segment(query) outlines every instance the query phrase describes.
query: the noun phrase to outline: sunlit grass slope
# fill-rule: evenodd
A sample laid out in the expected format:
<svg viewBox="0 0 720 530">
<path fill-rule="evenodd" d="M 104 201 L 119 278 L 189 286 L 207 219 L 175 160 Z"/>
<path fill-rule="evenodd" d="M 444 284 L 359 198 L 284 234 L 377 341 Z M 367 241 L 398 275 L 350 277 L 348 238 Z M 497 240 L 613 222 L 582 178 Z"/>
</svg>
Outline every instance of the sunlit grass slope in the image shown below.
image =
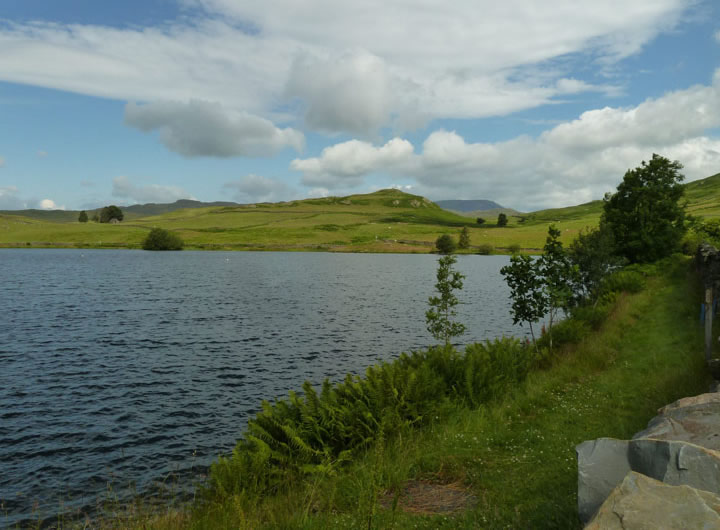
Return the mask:
<svg viewBox="0 0 720 530">
<path fill-rule="evenodd" d="M 477 252 L 481 246 L 501 253 L 516 245 L 529 252 L 538 251 L 544 244 L 548 225 L 556 224 L 562 233 L 562 240 L 568 243 L 583 229 L 597 225 L 602 211 L 602 200 L 571 207 L 543 210 L 527 214 L 509 216 L 508 227 L 495 227 L 495 219 L 489 219 L 481 226 L 473 219 L 444 210 L 425 198 L 390 189 L 369 194 L 334 197 L 278 203 L 181 209 L 160 215 L 140 218 L 131 216 L 119 225 L 76 222 L 76 212 L 39 219 L 0 213 L 0 247 L 139 248 L 142 240 L 151 228 L 160 227 L 177 232 L 184 240 L 188 249 L 261 250 L 319 250 L 343 252 L 429 252 L 438 236 L 446 233 L 457 236 L 462 227 L 467 226 L 470 232 L 471 252 Z M 687 185 L 688 211 L 700 217 L 720 217 L 720 174 Z"/>
</svg>

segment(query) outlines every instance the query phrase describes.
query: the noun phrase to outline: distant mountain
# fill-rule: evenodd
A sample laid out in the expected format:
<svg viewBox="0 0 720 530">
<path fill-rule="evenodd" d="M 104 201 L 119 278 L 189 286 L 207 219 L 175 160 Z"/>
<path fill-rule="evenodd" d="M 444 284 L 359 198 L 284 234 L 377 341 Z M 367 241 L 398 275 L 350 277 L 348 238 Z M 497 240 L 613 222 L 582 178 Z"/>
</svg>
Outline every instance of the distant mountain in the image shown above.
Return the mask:
<svg viewBox="0 0 720 530">
<path fill-rule="evenodd" d="M 494 201 L 488 200 L 443 200 L 439 201 L 433 201 L 439 206 L 444 209 L 456 212 L 466 212 L 483 211 L 497 209 L 503 209 L 504 207 Z"/>
<path fill-rule="evenodd" d="M 159 215 L 182 209 L 187 209 L 211 207 L 239 206 L 239 203 L 223 201 L 208 202 L 204 202 L 186 199 L 182 199 L 174 202 L 166 204 L 152 203 L 141 204 L 129 206 L 120 206 L 124 213 L 129 214 L 133 217 L 143 217 Z"/>
</svg>

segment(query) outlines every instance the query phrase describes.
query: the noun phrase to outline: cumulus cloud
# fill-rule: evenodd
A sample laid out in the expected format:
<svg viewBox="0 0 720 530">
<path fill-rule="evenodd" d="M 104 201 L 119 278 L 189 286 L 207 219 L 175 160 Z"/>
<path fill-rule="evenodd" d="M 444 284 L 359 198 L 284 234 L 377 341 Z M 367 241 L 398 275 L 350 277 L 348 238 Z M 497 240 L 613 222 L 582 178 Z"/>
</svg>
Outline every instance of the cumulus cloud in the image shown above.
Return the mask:
<svg viewBox="0 0 720 530">
<path fill-rule="evenodd" d="M 285 124 L 300 110 L 308 127 L 327 132 L 346 132 L 367 137 L 384 126 L 416 126 L 434 118 L 467 118 L 501 115 L 547 103 L 556 98 L 589 91 L 611 92 L 616 89 L 569 77 L 561 70 L 537 78 L 527 72 L 560 57 L 565 63 L 596 61 L 610 64 L 637 52 L 661 32 L 674 28 L 691 3 L 686 0 L 577 0 L 545 0 L 542 9 L 529 8 L 527 0 L 458 0 L 451 5 L 435 0 L 422 0 L 411 7 L 403 0 L 370 0 L 353 4 L 328 0 L 256 2 L 238 2 L 234 0 L 182 0 L 206 9 L 205 18 L 184 17 L 156 28 L 123 28 L 45 23 L 7 23 L 0 27 L 0 80 L 47 87 L 127 101 L 187 101 L 193 98 L 218 102 L 229 112 L 258 116 Z M 297 136 L 280 142 L 297 146 Z M 224 126 L 212 121 L 207 125 Z"/>
<path fill-rule="evenodd" d="M 225 183 L 223 188 L 234 191 L 233 200 L 242 203 L 277 202 L 291 200 L 297 196 L 297 192 L 294 188 L 281 181 L 253 174 L 241 178 L 240 180 Z"/>
<path fill-rule="evenodd" d="M 308 56 L 301 58 L 293 65 L 286 90 L 289 95 L 299 97 L 306 107 L 305 118 L 306 124 L 313 129 L 323 131 L 345 131 L 362 135 L 375 130 L 388 122 L 391 111 L 391 79 L 383 60 L 362 50 L 322 61 Z"/>
<path fill-rule="evenodd" d="M 65 210 L 65 206 L 59 206 L 51 199 L 42 199 L 39 203 L 39 208 L 45 210 Z"/>
<path fill-rule="evenodd" d="M 180 199 L 195 199 L 192 195 L 181 188 L 174 186 L 149 185 L 139 186 L 131 182 L 129 178 L 125 176 L 118 176 L 113 179 L 112 184 L 112 196 L 120 198 L 129 199 L 138 203 L 169 203 L 174 202 Z"/>
<path fill-rule="evenodd" d="M 323 187 L 331 189 L 346 186 L 353 186 L 362 182 L 363 176 L 379 169 L 391 171 L 399 164 L 403 163 L 413 153 L 413 146 L 409 141 L 395 137 L 382 146 L 376 147 L 367 142 L 356 140 L 347 141 L 324 149 L 319 157 L 306 159 L 296 159 L 291 162 L 291 168 L 303 173 L 302 183 L 308 186 Z"/>
<path fill-rule="evenodd" d="M 423 141 L 421 152 L 416 153 L 408 141 L 397 138 L 382 147 L 356 141 L 345 142 L 324 149 L 319 157 L 293 160 L 291 168 L 303 172 L 303 183 L 310 186 L 322 181 L 330 189 L 352 183 L 359 185 L 367 174 L 380 173 L 414 179 L 417 183 L 416 192 L 435 198 L 445 198 L 450 190 L 470 198 L 490 198 L 508 206 L 526 210 L 579 203 L 601 198 L 605 192 L 613 190 L 627 169 L 635 167 L 655 153 L 682 161 L 688 181 L 716 174 L 720 165 L 720 140 L 707 136 L 706 131 L 720 127 L 720 73 L 711 86 L 697 86 L 646 101 L 633 108 L 606 108 L 584 112 L 578 119 L 558 125 L 535 138 L 524 136 L 498 143 L 468 142 L 454 131 L 436 130 Z"/>
<path fill-rule="evenodd" d="M 305 143 L 303 134 L 291 128 L 280 129 L 267 119 L 245 113 L 231 113 L 220 104 L 203 101 L 192 100 L 186 103 L 180 102 L 157 102 L 141 105 L 130 103 L 125 106 L 125 124 L 145 132 L 160 130 L 160 141 L 170 150 L 187 157 L 211 156 L 220 157 L 249 156 L 269 156 L 288 146 L 300 151 Z"/>
</svg>

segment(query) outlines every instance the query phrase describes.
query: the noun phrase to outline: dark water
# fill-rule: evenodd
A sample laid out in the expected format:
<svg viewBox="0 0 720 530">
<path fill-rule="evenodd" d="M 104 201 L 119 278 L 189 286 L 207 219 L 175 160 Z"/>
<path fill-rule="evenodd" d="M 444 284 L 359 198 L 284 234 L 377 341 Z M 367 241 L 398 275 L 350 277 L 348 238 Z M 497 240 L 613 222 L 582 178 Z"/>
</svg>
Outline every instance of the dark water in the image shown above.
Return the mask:
<svg viewBox="0 0 720 530">
<path fill-rule="evenodd" d="M 315 383 L 363 371 L 366 366 L 433 342 L 425 329 L 424 314 L 433 288 L 437 257 L 426 255 L 373 255 L 306 253 L 241 253 L 207 252 L 156 253 L 122 250 L 0 250 L 0 526 L 56 513 L 62 504 L 67 510 L 90 510 L 111 491 L 123 493 L 131 482 L 139 493 L 177 473 L 187 485 L 220 454 L 230 451 L 259 402 L 298 389 L 305 379 Z M 506 257 L 460 256 L 456 267 L 467 275 L 458 316 L 468 327 L 463 343 L 523 332 L 511 323 L 507 289 L 498 272 Z"/>
</svg>

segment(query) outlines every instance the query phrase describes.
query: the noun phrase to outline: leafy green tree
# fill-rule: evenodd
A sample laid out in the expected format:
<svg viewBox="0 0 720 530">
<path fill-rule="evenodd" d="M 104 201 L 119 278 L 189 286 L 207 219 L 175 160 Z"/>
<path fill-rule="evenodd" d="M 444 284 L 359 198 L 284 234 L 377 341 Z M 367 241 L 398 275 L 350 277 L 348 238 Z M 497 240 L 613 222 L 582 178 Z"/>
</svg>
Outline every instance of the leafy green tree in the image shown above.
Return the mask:
<svg viewBox="0 0 720 530">
<path fill-rule="evenodd" d="M 470 238 L 469 231 L 467 226 L 462 228 L 459 236 L 458 247 L 461 249 L 465 249 L 469 248 L 470 244 Z"/>
<path fill-rule="evenodd" d="M 587 231 L 581 231 L 569 246 L 568 252 L 571 262 L 577 267 L 577 282 L 574 302 L 579 303 L 584 299 L 597 304 L 600 284 L 604 277 L 613 269 L 622 265 L 623 259 L 616 255 L 613 234 L 604 224 L 598 228 L 594 228 Z"/>
<path fill-rule="evenodd" d="M 435 246 L 438 252 L 442 254 L 452 254 L 456 249 L 457 245 L 455 241 L 451 236 L 447 234 L 443 234 L 436 239 Z"/>
<path fill-rule="evenodd" d="M 539 269 L 539 260 L 534 260 L 531 256 L 516 254 L 510 258 L 510 265 L 502 267 L 500 272 L 504 277 L 511 291 L 512 302 L 511 313 L 514 325 L 526 321 L 529 325 L 533 343 L 537 352 L 537 345 L 532 324 L 539 320 L 545 315 L 547 308 L 547 302 Z"/>
<path fill-rule="evenodd" d="M 93 213 L 92 220 L 94 222 L 99 222 L 100 220 L 98 212 L 97 211 Z"/>
<path fill-rule="evenodd" d="M 438 259 L 437 281 L 435 288 L 438 294 L 430 297 L 428 302 L 430 307 L 426 313 L 426 322 L 428 330 L 436 340 L 443 341 L 446 346 L 450 344 L 452 337 L 462 335 L 465 330 L 465 325 L 451 320 L 458 314 L 454 308 L 458 304 L 458 300 L 453 291 L 462 288 L 464 275 L 454 270 L 452 266 L 456 263 L 456 257 L 448 255 Z"/>
<path fill-rule="evenodd" d="M 684 205 L 680 203 L 684 190 L 682 183 L 684 177 L 680 172 L 683 166 L 677 161 L 671 161 L 654 153 L 650 162 L 642 161 L 641 166 L 626 172 L 622 182 L 618 185 L 616 193 L 606 195 L 604 201 L 604 209 L 601 221 L 613 234 L 618 254 L 626 258 L 632 263 L 654 261 L 667 256 L 676 251 L 686 230 L 685 221 L 686 217 Z"/>
<path fill-rule="evenodd" d="M 119 221 L 123 221 L 124 215 L 120 208 L 115 205 L 110 205 L 102 208 L 99 215 L 99 222 L 104 223 L 109 223 L 111 220 L 116 219 Z"/>
<path fill-rule="evenodd" d="M 86 212 L 85 210 L 81 211 L 78 218 L 78 222 L 83 223 L 87 223 L 88 221 L 88 216 Z"/>
<path fill-rule="evenodd" d="M 498 216 L 497 221 L 497 225 L 498 227 L 502 227 L 506 226 L 508 222 L 507 215 L 504 213 L 500 213 Z"/>
<path fill-rule="evenodd" d="M 548 229 L 548 234 L 543 250 L 543 254 L 538 260 L 538 273 L 542 280 L 544 293 L 546 300 L 549 319 L 548 329 L 550 345 L 552 351 L 552 328 L 560 310 L 566 310 L 572 305 L 574 290 L 578 277 L 577 267 L 573 264 L 559 239 L 561 232 L 552 224 Z"/>
<path fill-rule="evenodd" d="M 161 228 L 153 228 L 143 241 L 142 246 L 143 250 L 181 250 L 184 245 L 182 238 L 177 234 Z"/>
<path fill-rule="evenodd" d="M 476 220 L 477 224 L 480 225 L 484 224 L 487 221 L 483 218 L 478 217 Z"/>
</svg>

